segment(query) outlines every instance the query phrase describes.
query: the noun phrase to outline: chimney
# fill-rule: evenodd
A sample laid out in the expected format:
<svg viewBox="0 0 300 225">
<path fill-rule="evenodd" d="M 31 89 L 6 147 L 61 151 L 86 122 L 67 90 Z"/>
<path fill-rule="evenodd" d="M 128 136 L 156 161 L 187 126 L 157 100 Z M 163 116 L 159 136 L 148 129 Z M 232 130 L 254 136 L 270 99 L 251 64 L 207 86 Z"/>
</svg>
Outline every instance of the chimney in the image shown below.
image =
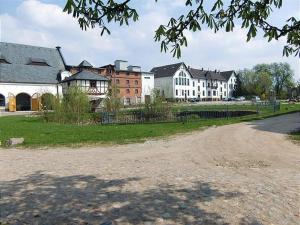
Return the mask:
<svg viewBox="0 0 300 225">
<path fill-rule="evenodd" d="M 202 70 L 203 72 L 203 68 L 202 66 Z"/>
<path fill-rule="evenodd" d="M 217 69 L 215 69 L 215 74 L 217 71 Z"/>
<path fill-rule="evenodd" d="M 63 56 L 61 52 L 61 48 L 62 47 L 58 46 L 56 48 L 58 51 L 61 58 L 63 62 L 64 66 L 66 66 L 66 64 Z"/>
</svg>

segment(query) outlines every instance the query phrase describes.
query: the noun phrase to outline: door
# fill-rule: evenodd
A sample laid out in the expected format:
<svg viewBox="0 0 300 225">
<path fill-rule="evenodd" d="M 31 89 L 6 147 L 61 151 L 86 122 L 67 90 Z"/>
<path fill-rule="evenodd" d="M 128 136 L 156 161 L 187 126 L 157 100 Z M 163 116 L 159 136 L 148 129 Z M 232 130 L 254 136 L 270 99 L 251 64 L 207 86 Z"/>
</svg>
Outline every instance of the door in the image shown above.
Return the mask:
<svg viewBox="0 0 300 225">
<path fill-rule="evenodd" d="M 11 93 L 8 94 L 9 100 L 9 105 L 8 109 L 9 107 L 9 112 L 15 112 L 16 110 L 16 97 Z"/>
<path fill-rule="evenodd" d="M 31 110 L 34 111 L 40 111 L 41 109 L 41 99 L 39 94 L 37 93 L 36 93 L 32 95 L 31 104 Z"/>
</svg>

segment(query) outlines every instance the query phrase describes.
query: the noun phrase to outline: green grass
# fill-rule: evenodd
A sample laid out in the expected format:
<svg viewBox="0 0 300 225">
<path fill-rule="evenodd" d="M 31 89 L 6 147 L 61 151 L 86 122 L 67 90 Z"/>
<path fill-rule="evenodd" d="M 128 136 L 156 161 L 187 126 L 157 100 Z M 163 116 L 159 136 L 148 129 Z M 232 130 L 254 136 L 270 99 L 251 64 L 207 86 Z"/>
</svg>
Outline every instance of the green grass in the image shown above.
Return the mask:
<svg viewBox="0 0 300 225">
<path fill-rule="evenodd" d="M 293 132 L 292 132 L 290 136 L 292 140 L 293 140 L 300 144 L 300 130 L 297 131 Z"/>
<path fill-rule="evenodd" d="M 0 117 L 0 139 L 3 144 L 8 138 L 15 137 L 24 137 L 25 141 L 23 147 L 61 146 L 68 146 L 99 143 L 106 144 L 120 144 L 132 142 L 141 142 L 150 138 L 164 137 L 170 135 L 187 132 L 203 128 L 208 126 L 217 125 L 217 126 L 265 118 L 282 114 L 300 111 L 300 104 L 296 105 L 282 105 L 280 111 L 273 113 L 269 111 L 263 112 L 259 115 L 254 115 L 237 118 L 223 119 L 215 119 L 201 120 L 185 123 L 170 123 L 148 124 L 124 125 L 108 125 L 104 126 L 98 125 L 83 125 L 83 126 L 63 124 L 49 123 L 44 122 L 42 118 L 38 117 L 12 116 L 4 117 Z"/>
</svg>

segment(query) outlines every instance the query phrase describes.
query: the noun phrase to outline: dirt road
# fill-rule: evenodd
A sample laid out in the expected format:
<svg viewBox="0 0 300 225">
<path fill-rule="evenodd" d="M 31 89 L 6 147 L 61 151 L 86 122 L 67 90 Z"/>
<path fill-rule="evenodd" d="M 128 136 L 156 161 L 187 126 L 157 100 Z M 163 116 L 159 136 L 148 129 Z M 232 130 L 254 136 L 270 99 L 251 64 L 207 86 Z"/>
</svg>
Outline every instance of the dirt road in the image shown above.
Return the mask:
<svg viewBox="0 0 300 225">
<path fill-rule="evenodd" d="M 296 113 L 260 121 L 216 127 L 170 138 L 164 140 L 148 141 L 142 144 L 133 144 L 120 146 L 71 149 L 25 150 L 0 150 L 0 186 L 1 190 L 0 209 L 0 221 L 15 224 L 146 224 L 212 224 L 216 225 L 235 224 L 245 225 L 274 224 L 299 224 L 300 218 L 299 210 L 300 204 L 300 147 L 286 138 L 286 133 L 300 127 L 300 113 Z"/>
</svg>

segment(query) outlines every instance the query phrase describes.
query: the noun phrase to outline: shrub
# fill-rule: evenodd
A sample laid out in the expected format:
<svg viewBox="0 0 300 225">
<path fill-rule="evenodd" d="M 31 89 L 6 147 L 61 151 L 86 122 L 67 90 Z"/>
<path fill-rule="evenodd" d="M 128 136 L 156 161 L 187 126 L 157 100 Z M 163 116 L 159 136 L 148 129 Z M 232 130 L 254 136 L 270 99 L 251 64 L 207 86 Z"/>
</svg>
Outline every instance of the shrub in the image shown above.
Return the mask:
<svg viewBox="0 0 300 225">
<path fill-rule="evenodd" d="M 68 92 L 61 98 L 63 99 L 55 98 L 52 104 L 53 111 L 44 110 L 44 116 L 45 120 L 49 122 L 68 123 L 72 123 L 81 124 L 89 122 L 91 118 L 90 117 L 91 106 L 87 95 L 80 88 L 76 87 L 72 87 L 68 89 Z"/>
<path fill-rule="evenodd" d="M 119 96 L 119 88 L 118 90 L 117 86 L 113 85 L 110 90 L 106 98 L 105 100 L 104 98 L 104 111 L 109 112 L 118 112 L 122 106 L 121 100 Z"/>
</svg>

